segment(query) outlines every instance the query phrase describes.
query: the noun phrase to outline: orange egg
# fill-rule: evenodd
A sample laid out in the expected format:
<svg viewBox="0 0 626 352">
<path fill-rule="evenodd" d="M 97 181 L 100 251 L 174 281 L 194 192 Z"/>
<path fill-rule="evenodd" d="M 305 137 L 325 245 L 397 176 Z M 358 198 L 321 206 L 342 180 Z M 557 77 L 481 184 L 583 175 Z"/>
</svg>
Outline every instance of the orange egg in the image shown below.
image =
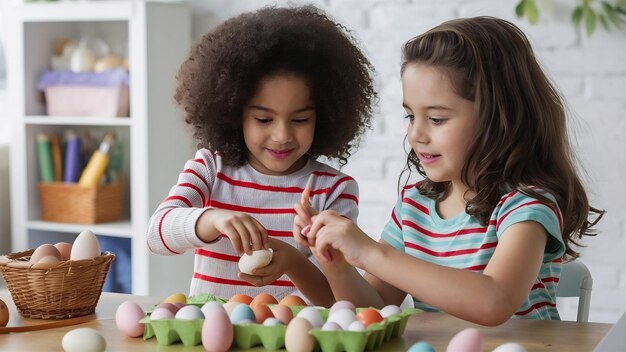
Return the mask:
<svg viewBox="0 0 626 352">
<path fill-rule="evenodd" d="M 271 310 L 268 306 L 267 304 L 259 303 L 256 304 L 256 305 L 252 307 L 253 312 L 257 323 L 262 324 L 267 318 L 274 317 L 274 316 Z"/>
<path fill-rule="evenodd" d="M 307 306 L 306 302 L 300 297 L 295 295 L 287 295 L 281 300 L 279 304 L 285 305 L 288 306 Z"/>
<path fill-rule="evenodd" d="M 253 300 L 254 299 L 250 296 L 243 294 L 235 294 L 237 295 L 233 295 L 229 300 L 229 302 L 237 302 L 242 303 L 248 305 L 250 305 Z"/>
<path fill-rule="evenodd" d="M 255 297 L 249 304 L 252 308 L 256 305 L 260 303 L 267 304 L 265 305 L 272 304 L 278 304 L 278 302 L 275 297 L 270 294 L 266 293 L 261 293 L 256 296 Z"/>
<path fill-rule="evenodd" d="M 356 315 L 357 320 L 364 324 L 366 328 L 367 327 L 372 324 L 382 322 L 383 318 L 377 310 L 369 308 L 363 308 Z"/>
<path fill-rule="evenodd" d="M 61 260 L 64 261 L 69 260 L 71 254 L 72 244 L 65 242 L 59 242 L 53 245 L 59 250 L 59 251 L 61 255 Z"/>
</svg>

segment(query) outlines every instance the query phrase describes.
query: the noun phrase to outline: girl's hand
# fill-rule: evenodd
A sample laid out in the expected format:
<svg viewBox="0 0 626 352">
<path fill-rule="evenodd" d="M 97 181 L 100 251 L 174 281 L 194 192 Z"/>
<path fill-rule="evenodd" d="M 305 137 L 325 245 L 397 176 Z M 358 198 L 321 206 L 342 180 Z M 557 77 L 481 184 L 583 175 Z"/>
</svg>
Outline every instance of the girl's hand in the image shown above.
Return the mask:
<svg viewBox="0 0 626 352">
<path fill-rule="evenodd" d="M 315 245 L 315 241 L 314 238 L 308 238 L 308 232 L 312 223 L 311 216 L 314 216 L 318 214 L 317 210 L 308 204 L 304 205 L 302 203 L 298 203 L 293 205 L 296 212 L 296 216 L 294 217 L 293 234 L 294 240 L 300 245 L 306 247 L 310 247 Z"/>
<path fill-rule="evenodd" d="M 270 284 L 288 272 L 294 265 L 298 265 L 297 261 L 301 259 L 308 260 L 305 256 L 300 253 L 296 248 L 280 240 L 269 238 L 269 244 L 273 251 L 272 260 L 268 265 L 254 270 L 252 275 L 246 274 L 241 272 L 238 274 L 240 278 L 258 287 L 264 286 Z"/>
<path fill-rule="evenodd" d="M 330 251 L 334 250 L 341 253 L 343 257 L 350 265 L 363 269 L 364 267 L 364 254 L 377 243 L 361 230 L 350 220 L 341 216 L 330 209 L 312 217 L 312 225 L 306 237 L 315 241 L 315 247 L 311 249 L 316 251 L 316 257 L 322 264 L 327 263 L 334 263 L 342 260 Z"/>
<path fill-rule="evenodd" d="M 203 213 L 197 226 L 204 227 L 204 231 L 196 230 L 200 238 L 206 242 L 210 242 L 214 240 L 221 234 L 227 236 L 231 242 L 235 251 L 238 255 L 247 254 L 251 254 L 253 250 L 268 249 L 268 235 L 266 229 L 254 218 L 249 214 L 220 209 L 210 209 Z M 199 235 L 203 233 L 213 234 L 204 238 Z"/>
</svg>

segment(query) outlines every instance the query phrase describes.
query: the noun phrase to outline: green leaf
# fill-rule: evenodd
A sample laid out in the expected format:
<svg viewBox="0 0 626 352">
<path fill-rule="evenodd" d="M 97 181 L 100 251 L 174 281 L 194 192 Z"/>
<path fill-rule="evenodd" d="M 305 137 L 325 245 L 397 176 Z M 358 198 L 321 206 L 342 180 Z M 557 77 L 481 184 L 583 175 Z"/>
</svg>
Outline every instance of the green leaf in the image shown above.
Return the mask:
<svg viewBox="0 0 626 352">
<path fill-rule="evenodd" d="M 614 7 L 609 4 L 608 3 L 603 1 L 602 3 L 603 5 L 603 9 L 606 14 L 606 16 L 610 23 L 611 23 L 616 27 L 621 29 L 624 22 L 620 17 L 620 13 L 617 11 L 617 7 Z"/>
<path fill-rule="evenodd" d="M 524 5 L 525 1 L 523 0 L 521 0 L 518 4 L 515 9 L 515 14 L 516 12 L 517 17 L 522 18 L 524 15 Z"/>
<path fill-rule="evenodd" d="M 524 3 L 524 13 L 527 17 L 529 21 L 530 24 L 534 24 L 537 22 L 539 14 L 536 5 L 535 0 L 525 0 Z"/>
<path fill-rule="evenodd" d="M 597 16 L 595 12 L 589 5 L 585 5 L 584 8 L 585 25 L 587 34 L 589 36 L 591 36 L 595 30 L 596 26 L 596 18 Z"/>
<path fill-rule="evenodd" d="M 599 18 L 601 24 L 606 31 L 610 31 L 609 23 L 604 14 L 599 14 L 598 16 L 598 20 Z"/>
<path fill-rule="evenodd" d="M 579 6 L 576 6 L 572 14 L 572 21 L 575 27 L 579 27 L 582 18 L 583 12 L 583 8 L 580 4 Z"/>
</svg>

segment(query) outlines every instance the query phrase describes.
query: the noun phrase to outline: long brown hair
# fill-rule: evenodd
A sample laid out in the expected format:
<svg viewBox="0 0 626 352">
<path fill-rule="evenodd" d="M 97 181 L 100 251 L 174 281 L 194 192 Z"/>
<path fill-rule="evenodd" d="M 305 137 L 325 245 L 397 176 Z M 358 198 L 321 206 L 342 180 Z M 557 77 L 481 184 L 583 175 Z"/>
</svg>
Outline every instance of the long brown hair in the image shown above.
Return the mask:
<svg viewBox="0 0 626 352">
<path fill-rule="evenodd" d="M 403 48 L 402 74 L 408 63 L 421 63 L 437 67 L 448 74 L 458 95 L 475 103 L 478 120 L 477 132 L 468 149 L 468 157 L 462 171 L 462 180 L 477 196 L 467 200 L 466 213 L 476 217 L 485 226 L 502 195 L 516 190 L 546 203 L 553 202 L 533 189 L 537 187 L 550 193 L 555 197 L 563 217 L 562 237 L 566 247 L 566 255 L 575 258 L 578 254 L 570 244 L 581 245 L 576 241 L 584 235 L 595 235 L 592 229 L 605 212 L 591 206 L 575 166 L 574 157 L 568 141 L 564 104 L 559 94 L 538 64 L 528 39 L 520 29 L 508 21 L 490 17 L 476 17 L 448 21 L 408 41 Z M 419 185 L 420 193 L 435 200 L 446 193 L 448 182 L 438 183 L 428 179 L 413 150 L 408 155 L 407 166 L 415 166 L 419 174 L 427 178 Z M 592 221 L 588 220 L 592 212 L 597 215 Z"/>
</svg>

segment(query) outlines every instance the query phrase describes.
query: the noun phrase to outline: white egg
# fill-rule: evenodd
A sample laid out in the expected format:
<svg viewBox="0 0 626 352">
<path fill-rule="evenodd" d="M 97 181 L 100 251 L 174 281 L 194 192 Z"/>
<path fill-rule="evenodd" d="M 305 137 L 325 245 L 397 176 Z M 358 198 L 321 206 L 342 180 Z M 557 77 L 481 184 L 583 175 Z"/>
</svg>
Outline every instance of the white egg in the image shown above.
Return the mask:
<svg viewBox="0 0 626 352">
<path fill-rule="evenodd" d="M 175 319 L 188 320 L 204 319 L 205 317 L 204 313 L 202 312 L 200 308 L 194 305 L 186 305 L 179 309 L 175 315 Z"/>
<path fill-rule="evenodd" d="M 93 232 L 89 230 L 85 230 L 78 235 L 73 244 L 70 255 L 70 260 L 75 260 L 92 259 L 101 255 L 99 243 L 96 236 Z"/>
<path fill-rule="evenodd" d="M 339 300 L 332 305 L 329 311 L 329 314 L 333 314 L 334 311 L 345 308 L 355 311 L 355 307 L 354 304 L 349 301 L 345 300 Z"/>
<path fill-rule="evenodd" d="M 501 345 L 495 348 L 492 352 L 527 352 L 527 350 L 521 345 L 517 343 L 510 342 Z"/>
<path fill-rule="evenodd" d="M 65 334 L 62 339 L 62 346 L 65 352 L 103 352 L 106 348 L 106 342 L 104 338 L 97 330 L 90 328 L 78 328 L 70 331 Z"/>
<path fill-rule="evenodd" d="M 338 324 L 343 330 L 347 330 L 352 322 L 356 321 L 356 316 L 354 312 L 348 308 L 343 308 L 335 311 L 331 313 L 327 321 L 330 322 L 334 322 Z"/>
<path fill-rule="evenodd" d="M 273 250 L 271 248 L 267 250 L 257 250 L 253 251 L 251 255 L 245 254 L 240 258 L 238 263 L 239 269 L 242 273 L 251 274 L 254 269 L 266 266 L 272 261 Z"/>
<path fill-rule="evenodd" d="M 395 305 L 388 305 L 386 306 L 380 310 L 380 313 L 383 318 L 386 318 L 390 316 L 402 313 L 402 312 L 401 308 Z"/>
<path fill-rule="evenodd" d="M 220 310 L 225 311 L 225 310 L 221 303 L 214 301 L 209 301 L 211 302 L 206 302 L 201 308 L 201 310 L 205 317 L 208 316 L 208 313 L 214 310 Z"/>
<path fill-rule="evenodd" d="M 353 322 L 352 322 L 348 328 L 349 332 L 350 331 L 360 332 L 365 331 L 365 325 L 361 322 L 357 320 Z"/>
<path fill-rule="evenodd" d="M 316 308 L 312 307 L 306 307 L 300 311 L 297 315 L 297 317 L 302 318 L 303 318 L 309 322 L 313 328 L 321 328 L 324 322 L 319 311 Z"/>
<path fill-rule="evenodd" d="M 338 323 L 330 321 L 328 321 L 322 326 L 322 330 L 325 331 L 339 331 L 343 330 L 341 326 Z"/>
</svg>

